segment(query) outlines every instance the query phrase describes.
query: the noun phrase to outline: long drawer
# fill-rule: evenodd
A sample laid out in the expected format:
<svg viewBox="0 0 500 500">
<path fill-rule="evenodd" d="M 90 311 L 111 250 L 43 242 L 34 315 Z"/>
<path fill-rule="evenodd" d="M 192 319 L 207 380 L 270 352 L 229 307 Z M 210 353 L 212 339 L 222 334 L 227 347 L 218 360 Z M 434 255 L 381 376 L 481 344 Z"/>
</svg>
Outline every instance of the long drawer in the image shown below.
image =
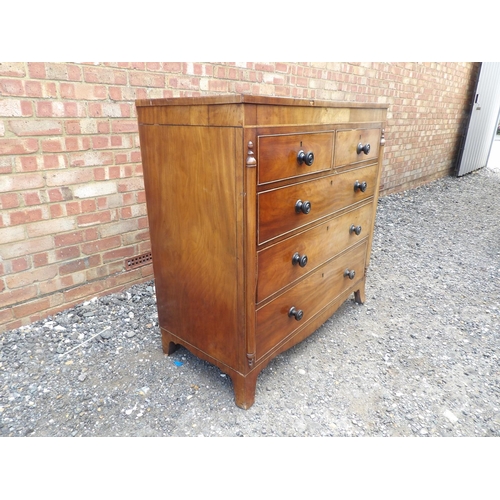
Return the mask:
<svg viewBox="0 0 500 500">
<path fill-rule="evenodd" d="M 257 304 L 290 283 L 294 282 L 309 273 L 328 260 L 359 241 L 368 235 L 371 229 L 373 214 L 373 207 L 372 202 L 364 205 L 333 219 L 328 220 L 320 225 L 268 247 L 258 252 Z"/>
<path fill-rule="evenodd" d="M 280 188 L 262 192 L 258 194 L 258 243 L 260 244 L 299 228 L 304 227 L 339 210 L 373 196 L 375 189 L 377 165 L 373 165 L 348 171 L 338 174 L 329 175 L 316 180 L 299 183 Z"/>
<path fill-rule="evenodd" d="M 366 238 L 362 243 L 345 252 L 316 270 L 295 286 L 258 310 L 256 320 L 256 355 L 258 359 L 300 327 L 364 275 L 364 270 L 367 245 Z M 345 275 L 346 271 L 354 272 L 353 277 Z"/>
</svg>

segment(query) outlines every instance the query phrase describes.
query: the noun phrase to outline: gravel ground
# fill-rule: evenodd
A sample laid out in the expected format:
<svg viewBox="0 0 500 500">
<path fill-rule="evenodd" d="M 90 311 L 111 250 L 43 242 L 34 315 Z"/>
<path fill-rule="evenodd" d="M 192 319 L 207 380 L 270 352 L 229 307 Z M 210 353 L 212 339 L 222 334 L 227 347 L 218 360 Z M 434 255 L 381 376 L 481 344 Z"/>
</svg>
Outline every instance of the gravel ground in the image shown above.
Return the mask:
<svg viewBox="0 0 500 500">
<path fill-rule="evenodd" d="M 353 436 L 500 436 L 500 206 L 497 195 L 500 185 L 500 170 L 486 168 L 461 178 L 448 177 L 420 188 L 380 199 L 364 306 L 349 300 L 313 336 L 273 360 L 259 376 L 255 404 L 247 411 L 235 407 L 231 380 L 217 368 L 195 357 L 182 347 L 171 358 L 162 354 L 153 282 L 137 285 L 122 293 L 97 298 L 42 321 L 0 335 L 0 436 Z"/>
</svg>

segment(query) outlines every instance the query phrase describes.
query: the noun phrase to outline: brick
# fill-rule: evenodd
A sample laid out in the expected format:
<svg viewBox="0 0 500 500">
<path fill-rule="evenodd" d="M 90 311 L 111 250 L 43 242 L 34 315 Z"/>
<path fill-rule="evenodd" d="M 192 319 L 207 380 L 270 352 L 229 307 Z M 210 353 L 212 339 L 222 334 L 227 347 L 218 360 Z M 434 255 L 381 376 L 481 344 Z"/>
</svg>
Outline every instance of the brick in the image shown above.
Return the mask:
<svg viewBox="0 0 500 500">
<path fill-rule="evenodd" d="M 42 156 L 43 163 L 44 169 L 49 169 L 66 168 L 67 164 L 66 156 L 62 154 L 47 154 Z"/>
<path fill-rule="evenodd" d="M 63 186 L 60 188 L 56 188 L 47 190 L 48 197 L 50 202 L 54 202 L 65 201 L 71 200 L 73 198 L 72 191 L 69 187 Z"/>
<path fill-rule="evenodd" d="M 23 318 L 27 316 L 33 315 L 35 313 L 42 311 L 46 309 L 50 306 L 50 299 L 46 297 L 33 300 L 23 304 L 19 305 L 13 307 L 13 313 L 16 318 Z"/>
<path fill-rule="evenodd" d="M 13 121 L 9 121 L 9 128 L 18 136 L 31 136 L 60 135 L 62 132 L 62 125 L 60 121 L 42 120 L 17 120 Z"/>
<path fill-rule="evenodd" d="M 84 244 L 81 248 L 83 253 L 89 255 L 96 253 L 102 252 L 110 249 L 119 247 L 121 244 L 121 236 L 113 236 L 106 238 L 102 238 L 98 240 Z"/>
<path fill-rule="evenodd" d="M 19 257 L 21 258 L 13 259 L 10 263 L 10 272 L 12 273 L 16 273 L 24 271 L 30 268 L 31 266 L 30 260 L 26 257 Z M 8 267 L 6 262 L 6 269 Z"/>
<path fill-rule="evenodd" d="M 36 285 L 31 285 L 25 287 L 19 288 L 15 290 L 7 290 L 3 291 L 0 295 L 0 310 L 5 307 L 13 306 L 11 305 L 28 300 L 36 297 L 37 293 L 37 289 Z"/>
<path fill-rule="evenodd" d="M 97 209 L 97 205 L 95 200 L 93 199 L 86 199 L 88 200 L 83 200 L 81 203 L 81 209 L 82 213 L 95 212 Z"/>
<path fill-rule="evenodd" d="M 124 179 L 118 183 L 118 192 L 137 191 L 144 190 L 144 182 L 143 178 L 132 178 L 128 179 Z"/>
<path fill-rule="evenodd" d="M 26 96 L 29 97 L 44 97 L 44 88 L 41 83 L 42 82 L 30 81 L 26 81 L 24 84 L 24 91 Z"/>
<path fill-rule="evenodd" d="M 91 298 L 101 293 L 105 290 L 106 283 L 103 281 L 97 281 L 82 286 L 76 287 L 64 292 L 64 300 L 67 302 L 78 300 L 83 300 L 87 298 Z"/>
<path fill-rule="evenodd" d="M 76 65 L 68 64 L 67 66 L 67 70 L 68 80 L 77 81 L 81 81 L 83 77 L 82 73 L 82 69 L 78 66 Z"/>
<path fill-rule="evenodd" d="M 46 295 L 47 294 L 52 294 L 63 291 L 68 288 L 73 286 L 84 282 L 84 275 L 81 273 L 75 273 L 75 274 L 51 279 L 39 284 L 40 294 Z M 63 294 L 60 293 L 61 297 L 61 304 L 64 299 Z M 78 274 L 82 274 L 82 278 L 78 279 Z"/>
<path fill-rule="evenodd" d="M 4 245 L 10 244 L 21 241 L 25 239 L 26 235 L 24 226 L 8 226 L 10 227 L 0 228 L 0 255 L 2 259 L 12 258 L 16 256 L 15 250 L 12 254 L 9 252 L 11 245 L 8 248 Z M 25 255 L 21 253 L 17 255 Z"/>
<path fill-rule="evenodd" d="M 228 92 L 229 88 L 228 86 L 228 82 L 224 80 L 209 80 L 208 83 L 208 90 L 211 92 Z"/>
<path fill-rule="evenodd" d="M 76 232 L 61 234 L 56 234 L 54 237 L 54 243 L 56 247 L 66 246 L 78 244 L 85 241 L 84 231 L 78 231 Z"/>
<path fill-rule="evenodd" d="M 42 220 L 43 216 L 43 212 L 41 208 L 35 208 L 37 209 L 25 210 L 10 213 L 10 224 L 12 225 L 25 224 L 31 222 L 38 221 Z"/>
<path fill-rule="evenodd" d="M 59 267 L 59 273 L 61 276 L 73 273 L 97 266 L 101 263 L 101 259 L 100 255 L 93 255 L 91 256 L 72 261 L 64 264 Z"/>
<path fill-rule="evenodd" d="M 69 215 L 65 210 L 63 206 L 61 205 L 52 205 L 49 207 L 50 211 L 50 218 L 52 219 Z"/>
<path fill-rule="evenodd" d="M 0 208 L 5 209 L 15 208 L 19 206 L 19 195 L 16 193 L 6 193 L 0 195 Z"/>
<path fill-rule="evenodd" d="M 66 169 L 58 171 L 52 171 L 46 174 L 46 180 L 47 186 L 53 187 L 66 186 L 91 182 L 93 181 L 93 169 L 79 168 L 77 169 Z"/>
<path fill-rule="evenodd" d="M 99 224 L 104 224 L 110 222 L 112 219 L 112 214 L 109 210 L 90 214 L 81 215 L 77 217 L 77 223 L 79 227 L 83 227 L 91 225 Z"/>
<path fill-rule="evenodd" d="M 105 135 L 100 135 L 98 136 L 94 136 L 91 138 L 92 144 L 92 149 L 109 149 L 110 147 L 110 137 Z"/>
<path fill-rule="evenodd" d="M 6 76 L 21 77 L 26 76 L 26 66 L 24 62 L 0 62 L 0 75 Z"/>
<path fill-rule="evenodd" d="M 77 215 L 81 214 L 81 206 L 79 202 L 76 201 L 72 202 L 66 203 L 65 208 L 67 215 Z"/>
<path fill-rule="evenodd" d="M 21 100 L 11 99 L 6 99 L 2 98 L 0 101 L 0 116 L 9 117 L 17 117 L 30 116 L 32 115 L 31 104 L 25 102 Z"/>
<path fill-rule="evenodd" d="M 36 254 L 32 256 L 32 258 L 33 264 L 35 268 L 38 267 L 47 265 L 49 262 L 49 257 L 47 252 L 43 252 L 43 253 Z"/>
<path fill-rule="evenodd" d="M 33 138 L 28 138 L 26 139 L 0 139 L 0 154 L 5 155 L 14 155 L 27 154 L 36 152 L 39 148 L 38 144 L 38 140 Z"/>
<path fill-rule="evenodd" d="M 56 276 L 58 272 L 58 265 L 51 265 L 23 272 L 19 272 L 5 277 L 5 282 L 9 289 L 13 290 L 31 285 L 38 282 L 43 282 Z"/>
<path fill-rule="evenodd" d="M 146 215 L 145 217 L 141 217 L 137 219 L 138 227 L 140 229 L 148 228 L 149 227 L 148 218 Z"/>
<path fill-rule="evenodd" d="M 90 100 L 101 100 L 107 98 L 107 88 L 103 85 L 94 85 L 82 83 L 60 83 L 60 94 L 63 99 Z"/>
<path fill-rule="evenodd" d="M 45 65 L 46 75 L 48 79 L 55 80 L 67 80 L 68 78 L 67 65 L 63 63 L 46 63 Z"/>
<path fill-rule="evenodd" d="M 137 219 L 130 219 L 121 221 L 110 224 L 103 225 L 99 230 L 102 237 L 113 236 L 113 235 L 122 234 L 132 231 L 136 231 L 138 228 L 138 224 Z"/>
<path fill-rule="evenodd" d="M 86 117 L 86 103 L 84 104 L 80 102 L 63 102 L 63 117 Z"/>
<path fill-rule="evenodd" d="M 28 63 L 28 73 L 30 77 L 31 78 L 42 79 L 46 78 L 45 63 L 41 62 L 30 62 L 32 63 Z"/>
<path fill-rule="evenodd" d="M 112 133 L 137 133 L 138 131 L 137 120 L 117 120 L 112 122 Z"/>
<path fill-rule="evenodd" d="M 120 259 L 124 259 L 135 255 L 137 251 L 134 247 L 125 247 L 117 249 L 104 253 L 102 257 L 104 263 Z"/>
<path fill-rule="evenodd" d="M 127 85 L 127 73 L 122 70 L 118 70 L 110 68 L 96 67 L 85 67 L 83 71 L 85 81 L 91 83 L 109 84 L 118 85 Z"/>
<path fill-rule="evenodd" d="M 70 247 L 66 247 L 60 248 L 55 251 L 55 256 L 57 260 L 65 260 L 74 259 L 80 257 L 80 250 L 78 246 L 72 246 Z"/>
<path fill-rule="evenodd" d="M 34 223 L 29 224 L 26 226 L 27 232 L 29 238 L 35 238 L 41 236 L 74 230 L 76 227 L 76 221 L 71 216 L 66 218 L 61 218 L 54 220 L 45 220 Z"/>
<path fill-rule="evenodd" d="M 34 156 L 22 156 L 16 157 L 16 170 L 22 172 L 30 172 L 38 170 L 38 155 Z"/>
<path fill-rule="evenodd" d="M 0 176 L 0 192 L 6 192 L 21 191 L 29 189 L 34 189 L 44 187 L 45 184 L 44 179 L 42 174 L 36 173 L 28 173 L 24 174 L 20 173 L 9 176 Z"/>
<path fill-rule="evenodd" d="M 121 87 L 110 87 L 112 86 L 108 87 L 109 98 L 112 100 L 116 101 L 120 101 L 124 100 L 123 96 L 122 89 Z"/>
<path fill-rule="evenodd" d="M 113 163 L 113 154 L 109 152 L 89 151 L 82 153 L 72 153 L 69 158 L 70 166 L 92 166 L 109 165 Z"/>
<path fill-rule="evenodd" d="M 141 277 L 141 272 L 139 268 L 134 270 L 123 273 L 118 274 L 109 278 L 108 278 L 107 282 L 110 287 L 114 287 L 122 285 L 128 284 L 135 281 L 136 283 Z M 123 270 L 123 264 L 121 263 L 121 270 Z"/>
<path fill-rule="evenodd" d="M 10 79 L 0 78 L 0 95 L 25 96 L 23 81 L 16 79 Z"/>
<path fill-rule="evenodd" d="M 113 194 L 117 192 L 117 186 L 115 181 L 105 181 L 99 182 L 89 183 L 84 185 L 78 186 L 73 189 L 73 196 L 76 198 L 85 198 L 96 197 L 105 195 L 109 194 Z"/>
<path fill-rule="evenodd" d="M 95 134 L 100 133 L 99 127 L 98 129 L 99 124 L 96 120 L 87 118 L 83 119 L 70 121 L 67 121 L 66 124 L 67 133 L 84 134 Z"/>
<path fill-rule="evenodd" d="M 61 116 L 64 114 L 60 113 L 55 113 L 53 107 L 54 103 L 52 102 L 42 101 L 36 103 L 36 115 L 39 117 L 48 117 Z"/>
<path fill-rule="evenodd" d="M 40 194 L 39 190 L 34 192 L 27 192 L 23 193 L 23 196 L 24 202 L 26 206 L 37 205 L 41 204 Z"/>
<path fill-rule="evenodd" d="M 7 309 L 0 310 L 0 325 L 6 323 L 14 318 L 13 312 L 11 308 Z M 0 287 L 0 291 L 2 291 L 1 285 Z"/>
<path fill-rule="evenodd" d="M 134 72 L 132 70 L 129 74 L 129 79 L 130 85 L 134 86 L 145 87 L 156 87 L 165 88 L 165 75 L 162 73 L 140 72 Z"/>
<path fill-rule="evenodd" d="M 163 64 L 162 62 L 163 70 L 167 73 L 180 73 L 182 70 L 182 63 L 180 62 L 164 62 Z"/>
</svg>

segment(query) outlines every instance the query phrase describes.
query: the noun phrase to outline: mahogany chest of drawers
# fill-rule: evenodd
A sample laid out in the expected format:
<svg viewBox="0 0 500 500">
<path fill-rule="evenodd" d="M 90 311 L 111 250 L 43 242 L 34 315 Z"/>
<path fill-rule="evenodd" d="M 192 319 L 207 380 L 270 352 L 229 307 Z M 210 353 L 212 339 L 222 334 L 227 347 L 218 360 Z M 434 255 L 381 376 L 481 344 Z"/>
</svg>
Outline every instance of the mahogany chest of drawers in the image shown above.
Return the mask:
<svg viewBox="0 0 500 500">
<path fill-rule="evenodd" d="M 387 105 L 344 103 L 242 95 L 140 100 L 136 102 L 159 318 L 164 353 L 171 354 L 180 344 L 197 356 L 217 366 L 232 378 L 236 404 L 245 409 L 254 404 L 257 376 L 272 358 L 313 333 L 353 293 L 356 301 L 363 303 L 380 177 Z"/>
</svg>

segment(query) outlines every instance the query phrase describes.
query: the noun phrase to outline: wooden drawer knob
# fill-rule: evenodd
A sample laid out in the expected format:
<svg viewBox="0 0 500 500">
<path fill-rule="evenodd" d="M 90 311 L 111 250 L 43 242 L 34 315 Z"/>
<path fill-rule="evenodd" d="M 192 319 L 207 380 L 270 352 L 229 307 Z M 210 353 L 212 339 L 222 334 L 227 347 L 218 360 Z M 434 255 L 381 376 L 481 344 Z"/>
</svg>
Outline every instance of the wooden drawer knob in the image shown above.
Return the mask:
<svg viewBox="0 0 500 500">
<path fill-rule="evenodd" d="M 291 317 L 295 317 L 296 320 L 299 321 L 303 318 L 303 311 L 294 307 L 291 307 L 288 313 L 288 316 Z"/>
<path fill-rule="evenodd" d="M 307 265 L 308 259 L 307 255 L 299 256 L 301 255 L 297 252 L 293 254 L 292 260 L 292 264 L 295 265 L 295 264 L 299 264 L 300 267 L 304 267 Z"/>
<path fill-rule="evenodd" d="M 358 155 L 362 153 L 363 152 L 367 156 L 370 150 L 370 144 L 368 143 L 364 145 L 361 143 L 360 142 L 357 146 L 357 153 Z"/>
<path fill-rule="evenodd" d="M 296 213 L 301 213 L 308 214 L 311 210 L 311 204 L 308 200 L 303 202 L 299 199 L 296 203 L 295 205 L 295 209 Z"/>
<path fill-rule="evenodd" d="M 307 153 L 306 153 L 302 150 L 300 150 L 297 156 L 297 160 L 300 166 L 303 162 L 304 163 L 309 166 L 313 165 L 314 159 L 314 153 L 311 151 Z"/>
</svg>

